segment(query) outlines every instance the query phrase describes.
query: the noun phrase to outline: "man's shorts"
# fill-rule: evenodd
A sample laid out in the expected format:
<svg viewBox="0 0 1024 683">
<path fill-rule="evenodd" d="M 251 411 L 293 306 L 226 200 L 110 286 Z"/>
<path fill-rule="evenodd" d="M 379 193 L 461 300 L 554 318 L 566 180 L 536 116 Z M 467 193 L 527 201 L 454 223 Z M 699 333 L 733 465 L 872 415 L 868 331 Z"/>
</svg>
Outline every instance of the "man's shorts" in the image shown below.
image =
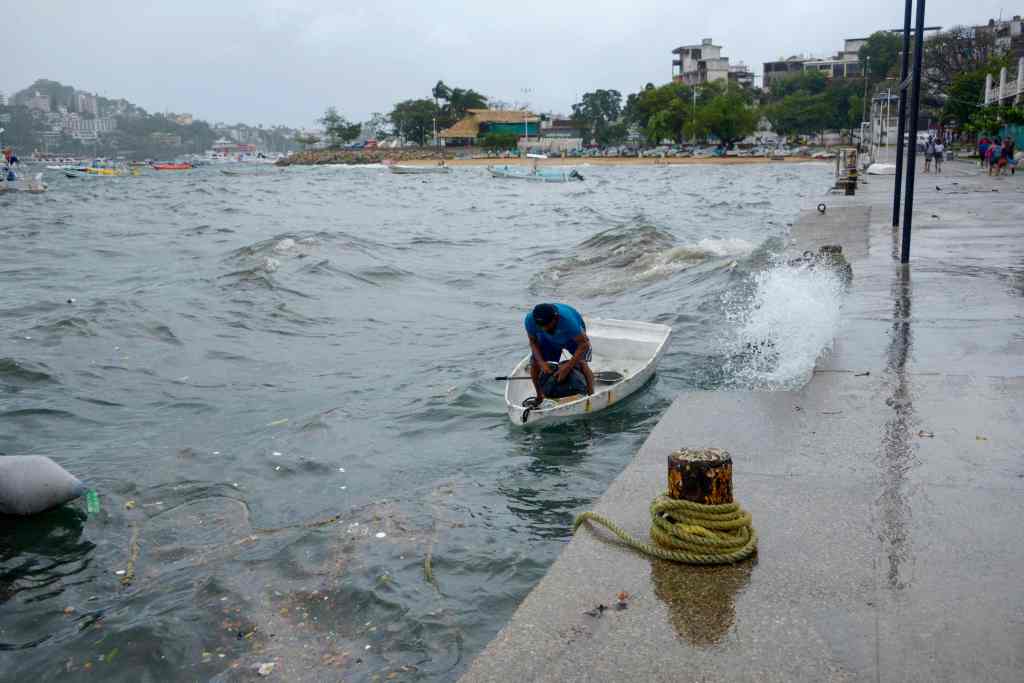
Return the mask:
<svg viewBox="0 0 1024 683">
<path fill-rule="evenodd" d="M 556 350 L 552 348 L 541 346 L 541 352 L 542 356 L 546 361 L 558 363 L 561 359 L 562 351 L 561 349 Z M 587 362 L 591 362 L 593 346 L 592 345 L 581 359 Z M 566 349 L 572 356 L 573 352 Z"/>
</svg>

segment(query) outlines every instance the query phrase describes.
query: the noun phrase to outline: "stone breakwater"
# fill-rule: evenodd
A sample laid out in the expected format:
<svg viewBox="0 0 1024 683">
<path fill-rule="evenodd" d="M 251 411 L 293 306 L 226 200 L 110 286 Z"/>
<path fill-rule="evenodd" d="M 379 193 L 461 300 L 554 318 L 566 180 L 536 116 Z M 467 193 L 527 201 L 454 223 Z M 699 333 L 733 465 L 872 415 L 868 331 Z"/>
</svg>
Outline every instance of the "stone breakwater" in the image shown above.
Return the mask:
<svg viewBox="0 0 1024 683">
<path fill-rule="evenodd" d="M 360 150 L 327 149 L 325 150 L 309 150 L 295 153 L 277 162 L 277 166 L 343 164 L 353 165 L 370 164 L 379 164 L 385 160 L 402 161 L 417 161 L 449 159 L 453 158 L 451 154 L 447 154 L 427 149 L 394 149 Z"/>
</svg>

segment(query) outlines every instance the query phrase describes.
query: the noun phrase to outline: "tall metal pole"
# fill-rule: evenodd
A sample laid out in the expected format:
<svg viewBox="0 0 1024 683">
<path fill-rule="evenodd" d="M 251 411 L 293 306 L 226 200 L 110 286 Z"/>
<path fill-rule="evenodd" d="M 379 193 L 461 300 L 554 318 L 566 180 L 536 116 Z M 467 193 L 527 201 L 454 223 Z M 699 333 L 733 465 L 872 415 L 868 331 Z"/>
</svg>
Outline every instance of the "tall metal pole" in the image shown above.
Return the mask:
<svg viewBox="0 0 1024 683">
<path fill-rule="evenodd" d="M 900 202 L 903 178 L 903 155 L 907 96 L 905 88 L 900 87 L 899 118 L 897 137 L 896 175 L 895 180 L 892 223 L 893 227 L 899 226 L 900 216 Z M 906 80 L 909 69 L 910 45 L 910 33 L 912 6 L 913 0 L 906 0 L 905 7 L 905 14 L 901 73 L 900 80 L 901 84 Z"/>
<path fill-rule="evenodd" d="M 862 122 L 867 121 L 868 84 L 868 80 L 870 68 L 870 56 L 867 56 L 864 74 L 864 95 L 862 103 Z M 863 140 L 861 140 L 862 144 Z"/>
<path fill-rule="evenodd" d="M 923 37 L 925 6 L 925 0 L 917 0 L 912 90 L 911 97 L 910 128 L 910 141 L 908 164 L 901 250 L 901 263 L 905 264 L 909 263 L 914 193 L 914 184 L 916 172 L 916 160 L 918 123 L 919 111 L 923 48 Z"/>
</svg>

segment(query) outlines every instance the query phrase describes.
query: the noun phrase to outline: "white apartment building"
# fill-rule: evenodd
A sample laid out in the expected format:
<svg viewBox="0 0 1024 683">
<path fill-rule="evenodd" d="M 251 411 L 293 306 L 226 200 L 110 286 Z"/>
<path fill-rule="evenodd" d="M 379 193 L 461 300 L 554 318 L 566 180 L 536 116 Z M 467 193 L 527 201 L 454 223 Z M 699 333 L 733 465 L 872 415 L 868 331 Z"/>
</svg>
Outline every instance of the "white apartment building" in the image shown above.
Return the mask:
<svg viewBox="0 0 1024 683">
<path fill-rule="evenodd" d="M 721 81 L 727 81 L 729 76 L 729 59 L 721 56 L 722 46 L 714 45 L 712 38 L 704 38 L 700 44 L 681 46 L 671 52 L 677 56 L 673 59 L 672 81 L 690 85 L 697 85 L 708 82 Z"/>
</svg>

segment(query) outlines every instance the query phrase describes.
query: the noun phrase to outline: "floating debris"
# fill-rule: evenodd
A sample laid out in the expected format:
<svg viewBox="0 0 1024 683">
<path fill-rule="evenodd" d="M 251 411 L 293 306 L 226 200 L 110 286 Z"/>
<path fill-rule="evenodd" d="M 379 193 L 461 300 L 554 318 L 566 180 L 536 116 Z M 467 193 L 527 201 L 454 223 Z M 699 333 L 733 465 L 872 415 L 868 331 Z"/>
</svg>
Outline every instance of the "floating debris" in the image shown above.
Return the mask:
<svg viewBox="0 0 1024 683">
<path fill-rule="evenodd" d="M 385 538 L 388 535 L 384 532 L 377 532 L 375 535 L 376 538 L 381 539 Z"/>
<path fill-rule="evenodd" d="M 924 431 L 926 430 L 922 430 L 917 433 L 918 437 L 925 438 L 934 438 L 935 435 L 934 432 Z"/>
<path fill-rule="evenodd" d="M 593 609 L 585 612 L 586 615 L 593 617 L 601 617 L 606 610 L 608 610 L 607 606 L 603 604 L 599 604 Z"/>
<path fill-rule="evenodd" d="M 272 662 L 268 662 L 257 665 L 256 670 L 259 675 L 265 677 L 270 675 L 273 671 L 277 663 Z"/>
</svg>

